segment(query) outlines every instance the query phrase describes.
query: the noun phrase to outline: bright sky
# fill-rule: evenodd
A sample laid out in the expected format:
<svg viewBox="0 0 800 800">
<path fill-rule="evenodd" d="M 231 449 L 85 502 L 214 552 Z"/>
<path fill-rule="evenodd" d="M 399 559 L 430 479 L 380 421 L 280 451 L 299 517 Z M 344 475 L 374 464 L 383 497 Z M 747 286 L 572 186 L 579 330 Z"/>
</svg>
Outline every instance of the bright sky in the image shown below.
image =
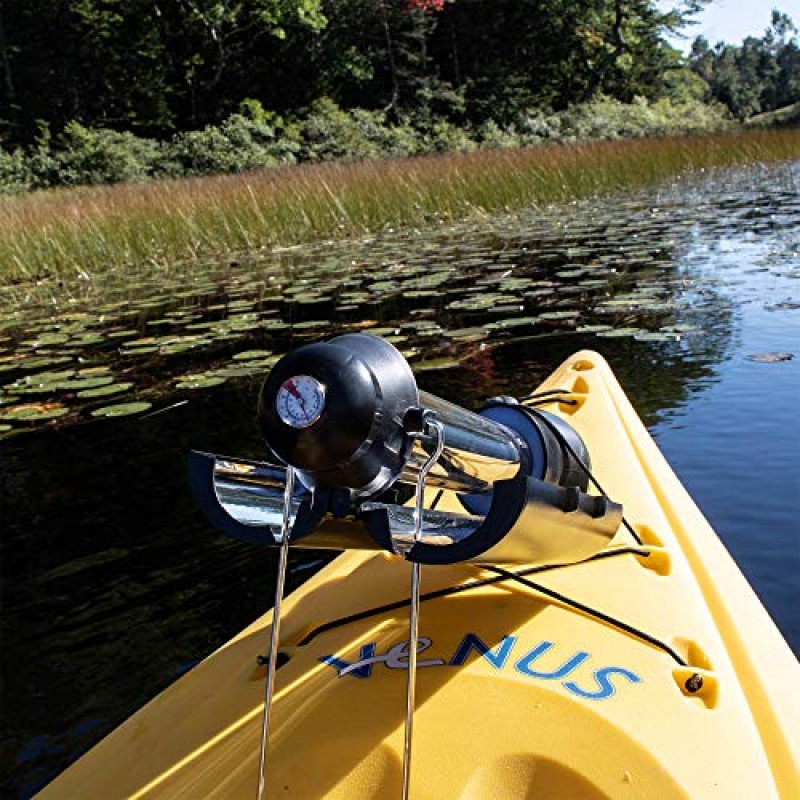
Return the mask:
<svg viewBox="0 0 800 800">
<path fill-rule="evenodd" d="M 699 24 L 689 27 L 685 31 L 688 35 L 688 39 L 675 41 L 674 45 L 685 52 L 689 50 L 691 43 L 697 36 L 702 35 L 713 45 L 720 40 L 731 43 L 738 44 L 749 35 L 761 36 L 770 23 L 772 9 L 777 8 L 791 17 L 796 26 L 800 27 L 800 0 L 713 0 L 697 18 Z M 665 8 L 673 7 L 675 3 L 668 0 L 660 0 L 659 5 Z"/>
</svg>

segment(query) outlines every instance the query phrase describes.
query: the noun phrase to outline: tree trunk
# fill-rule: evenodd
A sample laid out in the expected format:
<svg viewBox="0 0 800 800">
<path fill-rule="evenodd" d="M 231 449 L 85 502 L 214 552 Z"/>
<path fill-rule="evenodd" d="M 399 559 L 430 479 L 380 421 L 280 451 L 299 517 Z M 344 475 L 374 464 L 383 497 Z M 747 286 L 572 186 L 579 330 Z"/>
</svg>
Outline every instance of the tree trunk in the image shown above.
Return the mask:
<svg viewBox="0 0 800 800">
<path fill-rule="evenodd" d="M 3 5 L 2 0 L 0 0 L 0 60 L 2 60 L 3 70 L 3 81 L 9 110 L 15 102 L 16 98 L 7 39 L 5 32 L 3 20 Z"/>
<path fill-rule="evenodd" d="M 394 46 L 385 3 L 384 0 L 379 0 L 390 68 L 392 92 L 390 101 L 384 110 L 395 123 L 398 119 L 399 85 L 396 62 L 394 54 Z"/>
<path fill-rule="evenodd" d="M 449 14 L 449 27 L 451 56 L 453 71 L 453 83 L 456 88 L 460 87 L 462 83 L 459 57 L 458 44 L 453 16 Z"/>
<path fill-rule="evenodd" d="M 614 50 L 604 58 L 594 73 L 582 97 L 583 103 L 591 100 L 602 86 L 606 76 L 611 68 L 615 65 L 622 54 L 627 50 L 628 46 L 623 34 L 622 28 L 626 18 L 625 0 L 616 0 L 615 7 L 615 17 L 611 33 L 610 40 L 614 45 Z"/>
</svg>

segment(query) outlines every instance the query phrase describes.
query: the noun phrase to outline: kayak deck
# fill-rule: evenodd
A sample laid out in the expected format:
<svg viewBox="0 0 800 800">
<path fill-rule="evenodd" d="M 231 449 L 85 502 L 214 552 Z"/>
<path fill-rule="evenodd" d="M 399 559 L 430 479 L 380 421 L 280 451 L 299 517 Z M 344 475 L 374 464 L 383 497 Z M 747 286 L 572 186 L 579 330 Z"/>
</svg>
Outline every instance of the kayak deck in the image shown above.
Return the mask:
<svg viewBox="0 0 800 800">
<path fill-rule="evenodd" d="M 552 594 L 510 580 L 470 564 L 422 568 L 422 594 L 460 587 L 424 600 L 421 609 L 411 792 L 417 798 L 466 797 L 800 797 L 800 715 L 795 698 L 800 669 L 760 602 L 651 439 L 601 356 L 584 350 L 567 360 L 541 387 L 569 389 L 576 405 L 553 403 L 546 409 L 566 416 L 590 448 L 594 475 L 612 498 L 620 502 L 642 545 L 622 527 L 601 559 L 534 572 L 526 577 Z M 345 552 L 285 600 L 280 647 L 287 661 L 278 669 L 267 768 L 266 797 L 384 797 L 400 794 L 407 646 L 407 607 L 380 609 L 408 599 L 410 565 L 388 553 Z M 255 660 L 267 647 L 271 615 L 267 613 L 145 706 L 41 792 L 40 798 L 240 798 L 256 794 L 264 669 Z"/>
</svg>

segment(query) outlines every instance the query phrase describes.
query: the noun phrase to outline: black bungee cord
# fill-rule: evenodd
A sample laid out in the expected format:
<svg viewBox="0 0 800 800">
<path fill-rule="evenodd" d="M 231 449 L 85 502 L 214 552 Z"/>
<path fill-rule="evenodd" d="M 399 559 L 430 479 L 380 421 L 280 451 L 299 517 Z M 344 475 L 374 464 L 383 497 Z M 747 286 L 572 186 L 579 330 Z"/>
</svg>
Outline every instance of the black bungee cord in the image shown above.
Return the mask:
<svg viewBox="0 0 800 800">
<path fill-rule="evenodd" d="M 539 565 L 515 572 L 491 565 L 477 565 L 481 568 L 495 573 L 495 577 L 485 578 L 425 593 L 420 596 L 420 603 L 511 580 L 515 581 L 584 613 L 668 653 L 680 666 L 687 666 L 686 662 L 667 644 L 632 625 L 541 585 L 527 580 L 527 576 L 627 554 L 643 557 L 649 557 L 649 550 L 624 546 L 603 551 L 580 561 Z M 410 597 L 397 601 L 381 605 L 323 623 L 310 631 L 297 643 L 298 647 L 306 646 L 320 635 L 336 628 L 406 607 L 410 601 Z"/>
<path fill-rule="evenodd" d="M 480 566 L 486 570 L 498 574 L 508 580 L 512 580 L 586 614 L 642 640 L 667 653 L 681 666 L 687 666 L 687 662 L 668 644 L 632 625 L 566 596 L 559 592 L 529 580 L 521 573 L 517 573 L 492 565 L 484 564 Z M 634 549 L 624 548 L 630 552 Z"/>
<path fill-rule="evenodd" d="M 555 435 L 559 442 L 573 458 L 592 484 L 605 499 L 610 499 L 608 495 L 587 466 L 581 459 L 560 431 L 544 416 L 535 408 L 530 405 L 542 405 L 554 402 L 567 403 L 567 399 L 559 399 L 549 398 L 538 400 L 532 404 L 526 404 L 530 413 L 534 415 Z M 645 545 L 640 536 L 623 514 L 622 524 L 638 545 Z M 569 404 L 575 404 L 578 402 L 573 400 Z"/>
<path fill-rule="evenodd" d="M 585 614 L 665 652 L 683 668 L 688 663 L 667 643 L 630 624 L 547 587 L 529 580 L 527 576 L 627 554 L 643 557 L 650 555 L 641 538 L 623 515 L 622 524 L 640 547 L 622 546 L 603 551 L 580 561 L 540 565 L 515 572 L 493 565 L 485 564 L 477 565 L 482 569 L 495 573 L 495 577 L 481 579 L 422 594 L 420 603 L 507 581 L 513 581 Z M 601 495 L 608 499 L 608 495 L 589 469 L 558 429 L 533 406 L 554 403 L 577 405 L 578 401 L 564 396 L 572 393 L 563 389 L 553 389 L 532 393 L 522 398 L 521 403 L 553 433 Z M 306 634 L 296 646 L 305 646 L 322 634 L 342 626 L 405 607 L 410 603 L 410 597 L 338 618 L 322 624 Z M 445 492 L 440 488 L 429 507 L 434 510 Z"/>
</svg>

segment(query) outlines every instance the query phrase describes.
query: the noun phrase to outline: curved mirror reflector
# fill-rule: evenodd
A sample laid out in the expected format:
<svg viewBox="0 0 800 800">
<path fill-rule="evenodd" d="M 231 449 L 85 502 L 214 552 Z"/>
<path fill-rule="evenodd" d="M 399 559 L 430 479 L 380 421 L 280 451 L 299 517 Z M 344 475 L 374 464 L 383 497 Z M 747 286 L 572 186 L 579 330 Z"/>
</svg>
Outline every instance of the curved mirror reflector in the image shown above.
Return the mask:
<svg viewBox="0 0 800 800">
<path fill-rule="evenodd" d="M 423 511 L 420 541 L 426 545 L 443 546 L 451 545 L 461 541 L 471 535 L 483 521 L 483 517 L 464 514 L 427 509 Z M 392 540 L 398 544 L 413 544 L 414 528 L 414 508 L 410 506 L 402 506 L 369 502 L 361 505 L 363 511 L 386 509 Z"/>
<path fill-rule="evenodd" d="M 239 523 L 250 526 L 269 527 L 276 540 L 279 540 L 282 525 L 286 474 L 285 468 L 263 463 L 217 458 L 214 467 L 214 490 L 219 501 L 226 513 Z M 303 489 L 300 485 L 293 496 L 290 512 L 290 524 L 294 523 Z"/>
</svg>

